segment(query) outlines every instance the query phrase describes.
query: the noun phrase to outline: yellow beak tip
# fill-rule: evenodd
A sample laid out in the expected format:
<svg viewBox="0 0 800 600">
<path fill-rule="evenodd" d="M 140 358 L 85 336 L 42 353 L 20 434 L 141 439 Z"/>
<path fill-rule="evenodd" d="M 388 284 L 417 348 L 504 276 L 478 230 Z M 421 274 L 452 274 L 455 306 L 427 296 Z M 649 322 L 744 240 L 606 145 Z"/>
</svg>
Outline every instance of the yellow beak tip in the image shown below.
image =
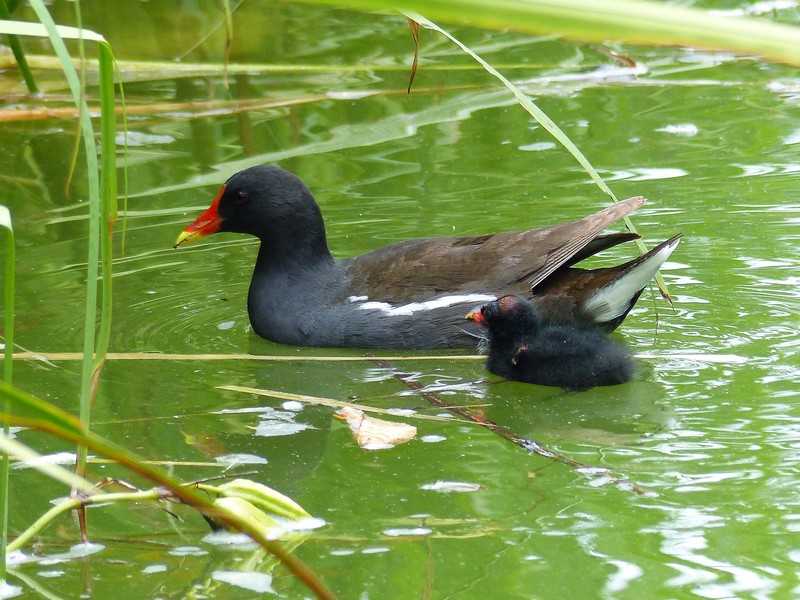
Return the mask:
<svg viewBox="0 0 800 600">
<path fill-rule="evenodd" d="M 184 230 L 178 237 L 173 247 L 177 248 L 194 240 L 198 238 L 196 235 L 197 232 L 192 232 Z"/>
</svg>

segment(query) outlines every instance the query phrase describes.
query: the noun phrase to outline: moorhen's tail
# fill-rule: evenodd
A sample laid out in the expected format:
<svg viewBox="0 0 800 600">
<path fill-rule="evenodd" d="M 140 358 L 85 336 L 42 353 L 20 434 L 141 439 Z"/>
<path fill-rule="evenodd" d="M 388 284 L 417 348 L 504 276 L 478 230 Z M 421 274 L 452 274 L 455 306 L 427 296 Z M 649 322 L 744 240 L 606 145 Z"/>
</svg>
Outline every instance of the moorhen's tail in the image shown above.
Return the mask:
<svg viewBox="0 0 800 600">
<path fill-rule="evenodd" d="M 592 315 L 597 322 L 604 324 L 609 331 L 617 327 L 632 308 L 647 285 L 678 245 L 682 234 L 678 234 L 655 247 L 646 253 L 624 264 L 608 269 L 609 273 L 613 275 L 608 283 L 600 287 L 585 300 L 582 308 Z"/>
</svg>

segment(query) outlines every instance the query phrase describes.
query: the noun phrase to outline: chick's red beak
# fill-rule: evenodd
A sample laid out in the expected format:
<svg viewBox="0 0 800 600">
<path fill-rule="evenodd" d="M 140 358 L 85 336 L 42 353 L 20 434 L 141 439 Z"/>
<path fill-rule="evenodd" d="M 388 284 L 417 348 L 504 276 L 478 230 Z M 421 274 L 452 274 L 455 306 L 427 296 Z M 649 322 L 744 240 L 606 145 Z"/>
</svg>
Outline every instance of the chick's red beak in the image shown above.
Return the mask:
<svg viewBox="0 0 800 600">
<path fill-rule="evenodd" d="M 185 229 L 177 238 L 174 248 L 196 241 L 206 236 L 217 232 L 220 228 L 222 220 L 218 213 L 218 206 L 221 198 L 225 190 L 225 186 L 223 185 L 218 195 L 208 209 Z"/>
<path fill-rule="evenodd" d="M 471 312 L 467 314 L 465 318 L 479 325 L 485 325 L 485 318 L 483 314 L 482 309 L 476 309 Z"/>
</svg>

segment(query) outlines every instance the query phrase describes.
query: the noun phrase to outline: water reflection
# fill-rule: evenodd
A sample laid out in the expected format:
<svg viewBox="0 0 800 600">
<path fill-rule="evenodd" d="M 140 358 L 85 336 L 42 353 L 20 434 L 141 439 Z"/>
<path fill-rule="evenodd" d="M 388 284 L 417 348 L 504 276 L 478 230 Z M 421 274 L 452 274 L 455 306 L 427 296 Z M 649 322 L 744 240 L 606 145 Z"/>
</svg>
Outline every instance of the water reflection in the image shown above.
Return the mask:
<svg viewBox="0 0 800 600">
<path fill-rule="evenodd" d="M 463 29 L 472 47 L 508 66 L 592 159 L 620 197 L 644 194 L 650 201 L 633 219 L 648 241 L 683 230 L 684 242 L 665 272 L 676 308 L 645 294 L 617 336 L 645 358 L 641 378 L 628 385 L 576 394 L 488 378 L 480 361 L 403 361 L 400 367 L 430 391 L 593 467 L 591 476 L 525 451 L 458 417 L 426 422 L 404 412 L 389 416 L 418 426 L 419 439 L 389 451 L 364 453 L 326 406 L 285 407 L 282 402 L 217 389 L 221 385 L 249 385 L 438 415 L 419 394 L 369 362 L 109 361 L 94 409 L 99 431 L 155 459 L 166 459 L 187 480 L 241 467 L 292 496 L 330 523 L 302 554 L 344 597 L 407 598 L 409 589 L 437 596 L 543 598 L 796 595 L 797 536 L 798 392 L 797 165 L 797 73 L 787 68 L 705 51 L 631 48 L 644 69 L 600 69 L 597 51 L 565 42 Z M 268 72 L 232 77 L 226 90 L 221 78 L 165 72 L 156 80 L 123 72 L 134 116 L 127 142 L 130 187 L 124 255 L 117 225 L 113 351 L 323 356 L 334 352 L 282 347 L 260 339 L 250 331 L 244 303 L 255 249 L 252 241 L 225 238 L 177 252 L 171 248 L 178 231 L 211 202 L 227 175 L 254 164 L 278 162 L 307 180 L 320 200 L 336 256 L 351 256 L 396 240 L 433 235 L 460 235 L 539 226 L 582 216 L 608 202 L 572 161 L 482 73 L 440 69 L 463 58 L 442 40 L 426 35 L 419 85 L 409 97 L 405 92 L 410 43 L 402 19 L 305 6 L 242 4 L 232 56 L 239 61 L 328 65 L 332 72 Z M 86 249 L 85 181 L 79 176 L 65 193 L 74 139 L 71 123 L 44 121 L 5 125 L 0 190 L 12 209 L 18 233 L 18 343 L 35 351 L 76 350 L 82 346 Z M 190 52 L 198 30 L 215 26 L 220 8 L 194 5 L 177 14 L 166 4 L 130 2 L 117 14 L 88 1 L 87 25 L 102 25 L 120 57 L 202 60 L 224 48 L 224 41 Z M 147 577 L 119 579 L 109 567 L 93 586 L 148 585 L 167 568 L 174 596 L 193 588 L 197 572 L 229 580 L 225 558 L 194 537 L 158 540 L 171 549 L 153 562 L 152 532 L 175 528 L 168 522 L 147 520 L 147 544 L 105 547 L 110 564 L 119 559 Z M 21 386 L 71 409 L 77 396 L 78 364 L 66 361 L 55 368 L 21 364 L 14 378 Z M 11 518 L 16 529 L 56 493 L 28 469 L 18 469 L 14 480 L 26 501 Z M 33 567 L 32 580 L 79 584 L 80 570 L 60 561 L 58 570 Z M 70 560 L 73 554 L 46 547 L 74 535 L 66 530 L 44 534 L 45 556 Z M 143 524 L 102 520 L 96 531 L 122 537 Z M 281 576 L 267 583 L 288 596 L 301 596 L 300 586 Z M 616 472 L 652 493 L 643 496 L 609 483 Z M 470 493 L 435 493 L 438 485 L 466 485 Z M 55 3 L 56 15 L 72 19 L 69 3 Z M 609 263 L 626 256 L 621 247 L 608 253 Z"/>
</svg>

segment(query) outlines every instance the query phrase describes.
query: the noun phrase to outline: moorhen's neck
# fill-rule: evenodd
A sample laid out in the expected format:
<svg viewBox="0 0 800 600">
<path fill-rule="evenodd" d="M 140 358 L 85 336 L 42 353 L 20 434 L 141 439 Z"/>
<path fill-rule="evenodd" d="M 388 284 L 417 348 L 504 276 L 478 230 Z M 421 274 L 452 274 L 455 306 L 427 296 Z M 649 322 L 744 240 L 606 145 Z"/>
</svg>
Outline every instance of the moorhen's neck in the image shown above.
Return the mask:
<svg viewBox="0 0 800 600">
<path fill-rule="evenodd" d="M 322 269 L 333 266 L 335 261 L 323 239 L 322 243 L 316 242 L 311 242 L 300 244 L 294 246 L 278 245 L 262 238 L 255 266 L 255 273 L 262 273 L 274 272 L 290 274 L 300 272 Z"/>
<path fill-rule="evenodd" d="M 324 228 L 321 224 L 319 228 L 301 230 L 296 227 L 290 227 L 279 233 L 274 232 L 262 235 L 257 235 L 261 242 L 258 256 L 257 269 L 262 262 L 271 266 L 285 269 L 308 268 L 314 268 L 334 261 L 327 244 Z"/>
<path fill-rule="evenodd" d="M 249 233 L 258 237 L 261 242 L 256 270 L 267 268 L 277 268 L 290 270 L 315 268 L 334 261 L 328 247 L 324 222 L 318 205 L 309 191 L 304 188 L 292 190 L 291 202 L 281 203 L 275 202 L 270 205 L 271 214 L 258 213 L 252 223 L 248 223 Z M 287 209 L 290 214 L 283 214 Z M 302 202 L 297 201 L 302 197 Z"/>
</svg>

